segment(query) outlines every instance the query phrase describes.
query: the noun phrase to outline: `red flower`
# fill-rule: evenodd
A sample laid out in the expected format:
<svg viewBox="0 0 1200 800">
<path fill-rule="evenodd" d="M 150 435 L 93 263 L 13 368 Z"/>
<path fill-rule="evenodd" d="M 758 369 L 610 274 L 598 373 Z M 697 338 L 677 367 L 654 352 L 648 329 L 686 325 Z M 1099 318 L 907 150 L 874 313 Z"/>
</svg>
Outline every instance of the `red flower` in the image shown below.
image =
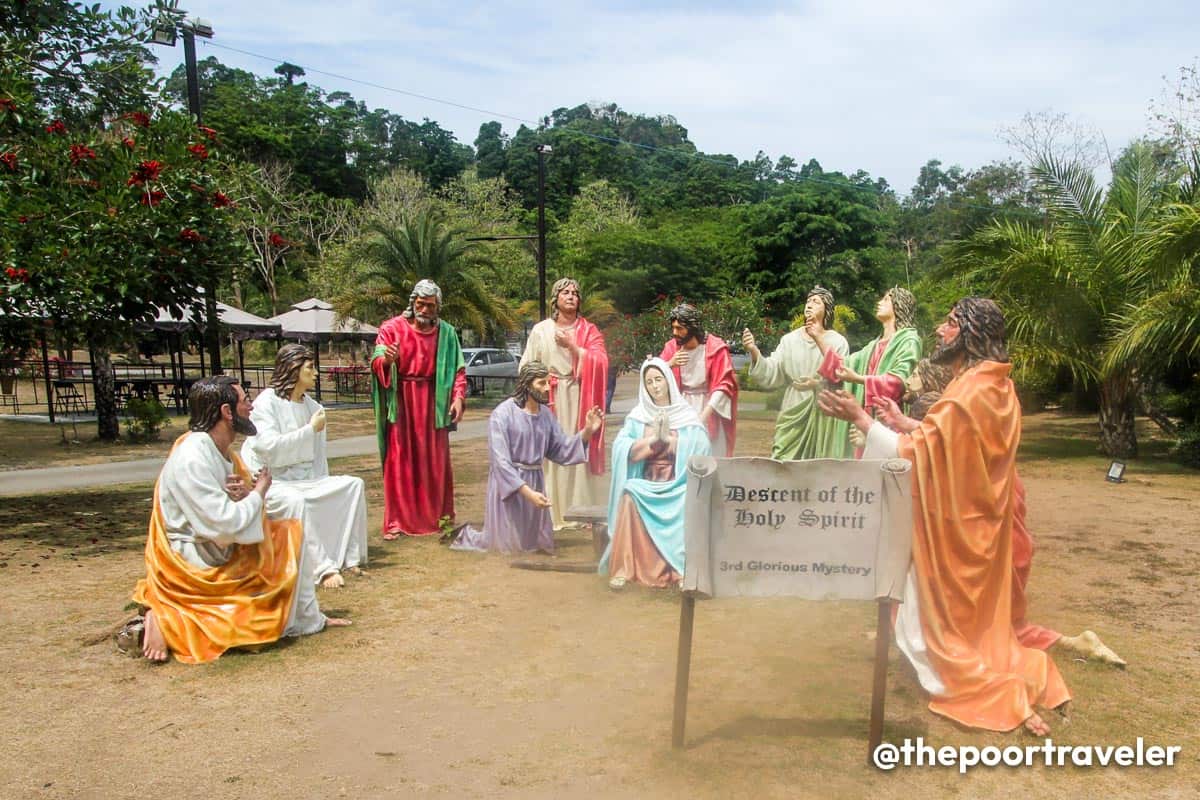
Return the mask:
<svg viewBox="0 0 1200 800">
<path fill-rule="evenodd" d="M 67 130 L 64 124 L 61 120 L 54 120 L 50 125 L 45 128 L 45 132 L 60 135 L 66 135 Z"/>
<path fill-rule="evenodd" d="M 185 228 L 180 231 L 179 237 L 181 241 L 192 243 L 202 242 L 206 238 L 195 230 L 190 228 Z"/>
<path fill-rule="evenodd" d="M 136 148 L 136 142 L 133 138 L 129 137 L 125 137 L 122 139 L 122 143 L 127 149 L 132 150 Z"/>
<path fill-rule="evenodd" d="M 150 127 L 151 121 L 149 116 L 147 113 L 138 111 L 139 112 L 132 112 L 124 116 L 124 118 L 129 120 L 139 127 L 146 128 Z"/>
<path fill-rule="evenodd" d="M 162 163 L 156 160 L 150 160 L 141 162 L 131 175 L 127 182 L 129 186 L 139 185 L 157 179 L 162 169 Z"/>
<path fill-rule="evenodd" d="M 160 203 L 166 196 L 165 192 L 158 190 L 151 190 L 142 194 L 140 198 L 140 204 L 147 205 L 153 207 Z"/>
<path fill-rule="evenodd" d="M 92 149 L 84 145 L 78 144 L 71 144 L 69 152 L 69 156 L 73 165 L 79 165 L 84 159 L 96 159 L 96 154 Z"/>
<path fill-rule="evenodd" d="M 272 232 L 268 238 L 269 244 L 273 247 L 280 249 L 287 247 L 290 243 L 282 236 L 278 233 Z"/>
<path fill-rule="evenodd" d="M 16 104 L 10 97 L 0 97 L 0 107 L 10 112 L 16 112 Z"/>
<path fill-rule="evenodd" d="M 213 129 L 208 127 L 202 126 L 198 126 L 198 130 L 209 140 L 215 142 L 217 137 L 217 132 Z"/>
<path fill-rule="evenodd" d="M 10 171 L 17 172 L 18 164 L 18 159 L 16 153 L 11 151 L 0 154 L 0 162 Z"/>
<path fill-rule="evenodd" d="M 29 218 L 25 215 L 19 215 L 17 219 L 19 224 L 28 224 Z"/>
<path fill-rule="evenodd" d="M 10 266 L 5 269 L 5 273 L 9 279 L 19 281 L 25 283 L 29 282 L 29 274 L 27 270 L 23 268 L 15 268 Z"/>
<path fill-rule="evenodd" d="M 211 195 L 213 208 L 222 208 L 231 206 L 233 203 L 227 195 L 220 191 L 216 191 Z"/>
<path fill-rule="evenodd" d="M 200 160 L 204 160 L 208 158 L 209 154 L 206 147 L 203 143 L 196 143 L 188 147 L 187 150 Z"/>
</svg>

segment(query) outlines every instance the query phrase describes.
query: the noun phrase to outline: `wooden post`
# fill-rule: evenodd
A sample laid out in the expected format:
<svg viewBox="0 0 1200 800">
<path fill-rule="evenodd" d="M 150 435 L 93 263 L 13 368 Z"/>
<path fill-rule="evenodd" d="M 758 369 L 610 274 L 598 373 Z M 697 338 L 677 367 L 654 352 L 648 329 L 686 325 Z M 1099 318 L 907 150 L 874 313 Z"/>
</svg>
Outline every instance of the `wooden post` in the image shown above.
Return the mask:
<svg viewBox="0 0 1200 800">
<path fill-rule="evenodd" d="M 672 748 L 683 749 L 684 741 L 693 628 L 694 619 L 695 597 L 689 593 L 684 593 L 682 597 L 678 646 L 672 737 Z"/>
<path fill-rule="evenodd" d="M 43 370 L 43 374 L 47 396 L 48 417 L 51 424 L 56 422 L 55 416 L 54 403 L 55 400 L 52 381 L 48 351 L 48 325 L 43 329 L 41 345 Z"/>
<path fill-rule="evenodd" d="M 868 764 L 874 765 L 873 756 L 876 749 L 882 742 L 887 676 L 888 653 L 890 642 L 892 601 L 886 598 L 878 600 L 877 624 L 873 682 L 869 730 Z"/>
</svg>

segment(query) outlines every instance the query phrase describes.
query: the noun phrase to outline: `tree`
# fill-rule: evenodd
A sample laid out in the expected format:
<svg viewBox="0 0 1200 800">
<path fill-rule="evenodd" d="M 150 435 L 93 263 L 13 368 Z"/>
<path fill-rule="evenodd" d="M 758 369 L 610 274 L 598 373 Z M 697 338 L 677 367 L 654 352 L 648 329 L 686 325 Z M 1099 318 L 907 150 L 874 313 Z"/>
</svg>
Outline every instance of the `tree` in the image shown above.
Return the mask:
<svg viewBox="0 0 1200 800">
<path fill-rule="evenodd" d="M 339 312 L 365 319 L 376 319 L 394 316 L 407 308 L 412 287 L 421 279 L 431 279 L 442 289 L 444 297 L 442 315 L 450 324 L 471 329 L 485 337 L 514 328 L 512 313 L 503 299 L 495 295 L 480 274 L 483 259 L 477 243 L 467 241 L 460 230 L 447 227 L 438 211 L 422 207 L 398 226 L 390 227 L 378 222 L 367 223 L 364 237 L 354 246 L 363 266 L 354 285 L 348 287 L 333 301 Z"/>
<path fill-rule="evenodd" d="M 160 305 L 179 317 L 186 308 L 203 317 L 199 287 L 224 275 L 245 258 L 244 241 L 233 220 L 238 212 L 223 188 L 225 169 L 214 131 L 197 130 L 188 117 L 165 111 L 152 118 L 141 111 L 112 122 L 106 130 L 72 130 L 60 120 L 46 120 L 9 97 L 0 96 L 0 123 L 6 142 L 0 155 L 0 260 L 8 278 L 0 296 L 0 311 L 18 316 L 45 315 L 57 331 L 80 336 L 92 349 L 96 368 L 93 375 L 100 439 L 116 439 L 118 432 L 110 351 L 130 338 L 135 323 L 153 320 Z"/>
<path fill-rule="evenodd" d="M 148 109 L 151 105 L 157 88 L 147 65 L 155 60 L 145 45 L 153 29 L 161 25 L 173 27 L 184 16 L 173 0 L 156 0 L 142 11 L 125 6 L 103 11 L 99 4 L 92 5 L 64 0 L 28 0 L 0 5 L 0 91 L 12 96 L 14 86 L 24 86 L 30 94 L 24 107 L 27 114 L 35 109 L 62 120 L 74 130 L 85 124 L 94 125 L 113 115 Z"/>
<path fill-rule="evenodd" d="M 1048 212 L 1048 226 L 997 219 L 953 247 L 943 276 L 959 271 L 965 290 L 983 290 L 1004 307 L 1018 376 L 1035 368 L 1066 369 L 1081 383 L 1099 388 L 1099 438 L 1102 451 L 1116 458 L 1136 457 L 1137 443 L 1134 421 L 1140 385 L 1161 368 L 1162 346 L 1172 341 L 1167 327 L 1179 322 L 1159 307 L 1169 281 L 1156 264 L 1161 263 L 1165 236 L 1177 247 L 1180 223 L 1186 229 L 1186 212 L 1171 204 L 1179 194 L 1174 175 L 1161 169 L 1149 147 L 1136 143 L 1118 161 L 1107 193 L 1097 186 L 1091 172 L 1080 163 L 1063 164 L 1048 156 L 1033 168 L 1034 181 Z M 1154 312 L 1159 320 L 1138 334 L 1135 322 Z M 1178 257 L 1166 275 L 1175 275 L 1181 261 Z"/>
</svg>

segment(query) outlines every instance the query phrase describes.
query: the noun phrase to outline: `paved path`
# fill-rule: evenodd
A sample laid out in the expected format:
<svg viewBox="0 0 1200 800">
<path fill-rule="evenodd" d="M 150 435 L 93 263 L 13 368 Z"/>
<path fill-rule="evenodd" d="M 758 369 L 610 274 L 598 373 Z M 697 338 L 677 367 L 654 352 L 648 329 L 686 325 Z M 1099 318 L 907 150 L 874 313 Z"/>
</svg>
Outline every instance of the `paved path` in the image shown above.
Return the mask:
<svg viewBox="0 0 1200 800">
<path fill-rule="evenodd" d="M 165 457 L 86 465 L 54 467 L 24 470 L 0 471 L 0 496 L 16 496 L 135 483 L 153 483 L 164 463 Z M 373 434 L 332 440 L 328 443 L 327 454 L 330 459 L 374 454 L 377 449 L 376 438 Z M 487 420 L 473 420 L 460 425 L 458 430 L 450 435 L 453 442 L 486 437 Z M 624 415 L 633 405 L 633 399 L 619 400 L 614 399 L 612 412 L 607 418 L 614 424 L 623 420 Z M 744 410 L 761 409 L 763 404 L 746 404 Z"/>
</svg>

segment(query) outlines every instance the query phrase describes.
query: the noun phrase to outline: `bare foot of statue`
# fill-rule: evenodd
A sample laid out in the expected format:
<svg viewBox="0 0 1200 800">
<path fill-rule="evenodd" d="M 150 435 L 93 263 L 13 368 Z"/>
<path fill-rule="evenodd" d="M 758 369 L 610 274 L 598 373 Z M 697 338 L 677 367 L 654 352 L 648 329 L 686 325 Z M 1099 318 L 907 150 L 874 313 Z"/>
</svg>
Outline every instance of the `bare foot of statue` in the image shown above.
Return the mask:
<svg viewBox="0 0 1200 800">
<path fill-rule="evenodd" d="M 326 627 L 348 627 L 352 625 L 352 621 L 346 618 L 328 617 L 326 619 Z"/>
<path fill-rule="evenodd" d="M 169 659 L 169 650 L 157 621 L 156 616 L 152 610 L 147 610 L 144 617 L 143 650 L 143 656 L 153 662 L 163 662 Z"/>
<path fill-rule="evenodd" d="M 1082 655 L 1087 659 L 1091 659 L 1119 667 L 1124 668 L 1127 662 L 1121 658 L 1110 648 L 1103 643 L 1095 632 L 1086 630 L 1079 635 L 1072 637 L 1064 636 L 1060 637 L 1058 644 L 1067 649 Z"/>
<path fill-rule="evenodd" d="M 1050 735 L 1050 728 L 1037 713 L 1033 713 L 1030 717 L 1025 720 L 1024 727 L 1027 731 L 1036 736 L 1042 737 Z"/>
<path fill-rule="evenodd" d="M 359 566 L 352 566 L 343 571 L 355 577 L 365 577 L 367 574 L 365 570 Z"/>
<path fill-rule="evenodd" d="M 336 571 L 325 576 L 320 583 L 321 587 L 327 589 L 332 589 L 343 588 L 345 585 L 345 581 L 341 574 Z"/>
</svg>

